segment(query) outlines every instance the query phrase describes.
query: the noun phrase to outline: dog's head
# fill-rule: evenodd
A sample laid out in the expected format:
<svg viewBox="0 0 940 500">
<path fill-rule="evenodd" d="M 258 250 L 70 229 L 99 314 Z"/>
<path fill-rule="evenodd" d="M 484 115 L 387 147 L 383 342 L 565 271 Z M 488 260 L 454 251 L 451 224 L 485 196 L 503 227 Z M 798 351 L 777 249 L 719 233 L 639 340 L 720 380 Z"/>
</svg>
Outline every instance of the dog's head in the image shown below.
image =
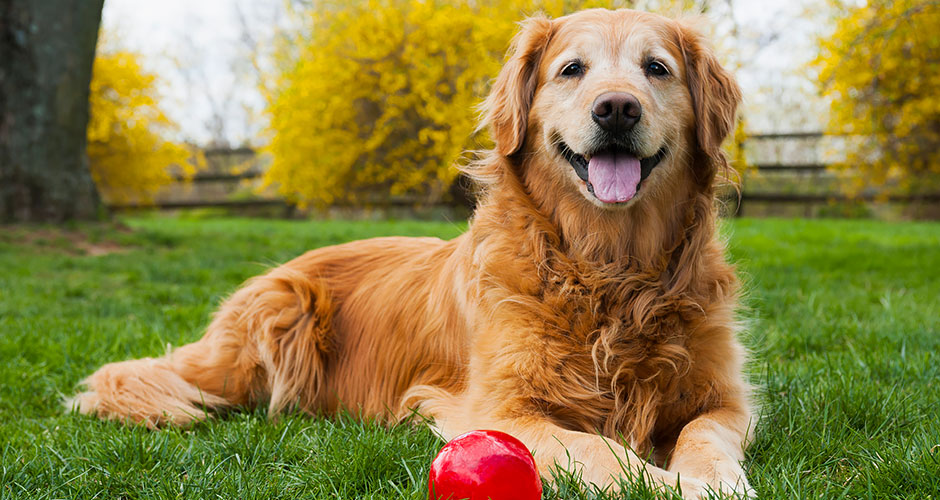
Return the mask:
<svg viewBox="0 0 940 500">
<path fill-rule="evenodd" d="M 656 188 L 671 189 L 670 178 L 685 175 L 701 186 L 710 186 L 717 167 L 725 161 L 719 146 L 732 129 L 740 92 L 732 76 L 724 70 L 696 31 L 674 20 L 642 11 L 593 9 L 553 20 L 541 17 L 527 19 L 514 40 L 509 61 L 504 65 L 485 104 L 485 123 L 489 124 L 498 154 L 541 171 L 525 175 L 551 179 L 570 191 L 575 190 L 594 205 L 608 211 L 630 206 Z"/>
</svg>

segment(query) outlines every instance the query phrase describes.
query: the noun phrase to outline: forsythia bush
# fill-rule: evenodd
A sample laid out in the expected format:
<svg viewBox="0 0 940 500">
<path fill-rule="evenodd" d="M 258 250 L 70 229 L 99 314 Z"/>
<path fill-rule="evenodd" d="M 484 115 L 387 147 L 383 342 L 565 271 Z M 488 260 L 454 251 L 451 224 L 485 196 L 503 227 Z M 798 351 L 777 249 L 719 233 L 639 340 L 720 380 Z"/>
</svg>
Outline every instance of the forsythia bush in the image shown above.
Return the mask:
<svg viewBox="0 0 940 500">
<path fill-rule="evenodd" d="M 555 16 L 584 7 L 585 1 L 482 0 L 477 2 L 433 0 L 375 0 L 355 1 L 325 0 L 314 4 L 310 12 L 311 32 L 293 65 L 280 75 L 269 103 L 272 162 L 265 180 L 298 205 L 325 204 L 342 200 L 370 203 L 369 195 L 416 195 L 428 201 L 439 200 L 457 174 L 453 165 L 463 151 L 482 145 L 475 133 L 477 115 L 472 111 L 486 93 L 490 81 L 497 74 L 517 22 L 537 10 Z"/>
<path fill-rule="evenodd" d="M 820 54 L 815 64 L 819 68 L 823 94 L 831 99 L 830 132 L 849 135 L 850 153 L 839 168 L 858 172 L 856 189 L 872 185 L 896 184 L 902 188 L 921 188 L 940 177 L 940 29 L 940 3 L 933 0 L 870 0 L 865 6 L 843 8 L 844 14 L 831 37 L 822 41 Z"/>
<path fill-rule="evenodd" d="M 94 62 L 90 96 L 90 117 L 87 129 L 88 151 L 92 176 L 103 198 L 111 202 L 148 202 L 160 187 L 174 181 L 167 168 L 175 165 L 184 175 L 190 175 L 195 168 L 190 162 L 191 153 L 185 147 L 164 139 L 165 135 L 175 129 L 175 125 L 160 108 L 155 87 L 156 77 L 142 68 L 137 54 L 125 51 L 103 51 L 99 50 Z"/>
</svg>

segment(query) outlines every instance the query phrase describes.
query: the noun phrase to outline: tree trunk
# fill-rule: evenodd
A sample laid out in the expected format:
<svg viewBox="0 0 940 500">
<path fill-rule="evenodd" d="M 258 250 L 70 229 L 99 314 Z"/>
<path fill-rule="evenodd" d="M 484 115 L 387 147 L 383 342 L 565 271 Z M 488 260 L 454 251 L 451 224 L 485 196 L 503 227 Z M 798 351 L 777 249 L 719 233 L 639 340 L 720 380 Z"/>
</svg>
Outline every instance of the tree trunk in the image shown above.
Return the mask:
<svg viewBox="0 0 940 500">
<path fill-rule="evenodd" d="M 0 0 L 0 221 L 53 221 L 96 218 L 102 210 L 100 200 L 90 174 L 86 146 L 89 88 L 103 0 Z"/>
</svg>

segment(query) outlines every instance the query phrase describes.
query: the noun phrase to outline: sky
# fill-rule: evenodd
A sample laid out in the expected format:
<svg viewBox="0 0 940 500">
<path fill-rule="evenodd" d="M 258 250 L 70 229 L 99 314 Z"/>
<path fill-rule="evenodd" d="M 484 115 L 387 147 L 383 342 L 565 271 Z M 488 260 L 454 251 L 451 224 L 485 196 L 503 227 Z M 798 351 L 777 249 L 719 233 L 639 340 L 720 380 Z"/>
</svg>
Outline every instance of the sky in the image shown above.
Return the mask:
<svg viewBox="0 0 940 500">
<path fill-rule="evenodd" d="M 240 145 L 257 137 L 264 103 L 247 60 L 251 45 L 244 38 L 247 29 L 249 35 L 262 38 L 272 31 L 283 12 L 283 0 L 163 0 L 156 2 L 149 0 L 105 0 L 102 23 L 108 40 L 113 40 L 115 45 L 141 53 L 145 58 L 145 67 L 158 74 L 167 113 L 182 127 L 182 136 L 198 144 L 224 139 L 232 145 Z"/>
<path fill-rule="evenodd" d="M 283 0 L 106 0 L 102 22 L 109 41 L 144 55 L 146 67 L 159 74 L 166 111 L 181 127 L 180 138 L 202 145 L 217 143 L 230 145 L 257 144 L 262 140 L 264 100 L 258 90 L 259 83 L 247 56 L 254 46 L 263 50 L 275 27 L 288 21 Z M 815 56 L 814 39 L 828 29 L 824 23 L 809 18 L 820 18 L 825 4 L 824 0 L 714 0 L 711 16 L 718 32 L 727 33 L 736 28 L 737 37 L 722 36 L 716 48 L 726 65 L 737 66 L 736 73 L 745 95 L 744 114 L 750 132 L 779 132 L 820 130 L 824 117 L 821 102 L 815 95 L 815 83 L 806 65 Z"/>
</svg>

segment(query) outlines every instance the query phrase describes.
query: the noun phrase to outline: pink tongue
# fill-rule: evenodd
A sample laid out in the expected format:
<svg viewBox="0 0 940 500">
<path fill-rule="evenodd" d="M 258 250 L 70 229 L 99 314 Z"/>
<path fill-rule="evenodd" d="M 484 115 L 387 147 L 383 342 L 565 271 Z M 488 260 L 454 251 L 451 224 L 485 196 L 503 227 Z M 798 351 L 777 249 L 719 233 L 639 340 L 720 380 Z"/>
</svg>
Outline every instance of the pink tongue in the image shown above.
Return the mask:
<svg viewBox="0 0 940 500">
<path fill-rule="evenodd" d="M 636 157 L 622 153 L 607 152 L 597 154 L 590 159 L 588 167 L 588 177 L 597 198 L 606 203 L 612 203 L 629 201 L 635 196 L 641 175 L 640 161 Z"/>
</svg>

